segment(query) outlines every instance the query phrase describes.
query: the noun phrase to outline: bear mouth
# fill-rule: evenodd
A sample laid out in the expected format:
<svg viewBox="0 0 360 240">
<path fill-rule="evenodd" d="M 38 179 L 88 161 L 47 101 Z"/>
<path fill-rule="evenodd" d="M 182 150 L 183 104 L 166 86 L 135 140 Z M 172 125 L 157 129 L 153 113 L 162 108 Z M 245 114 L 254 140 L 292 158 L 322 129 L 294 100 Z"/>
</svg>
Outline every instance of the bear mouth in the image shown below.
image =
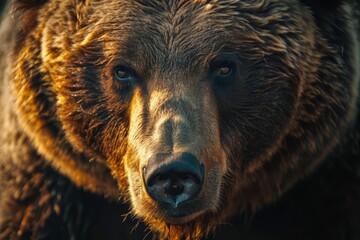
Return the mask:
<svg viewBox="0 0 360 240">
<path fill-rule="evenodd" d="M 199 206 L 203 204 L 201 204 L 201 200 L 200 199 L 198 200 L 194 200 L 194 202 L 186 203 L 179 204 L 179 206 L 175 207 L 169 204 L 158 204 L 157 207 L 158 212 L 161 214 L 160 218 L 164 221 L 169 224 L 177 225 L 181 225 L 187 223 L 192 220 L 196 218 L 205 212 L 204 208 Z"/>
</svg>

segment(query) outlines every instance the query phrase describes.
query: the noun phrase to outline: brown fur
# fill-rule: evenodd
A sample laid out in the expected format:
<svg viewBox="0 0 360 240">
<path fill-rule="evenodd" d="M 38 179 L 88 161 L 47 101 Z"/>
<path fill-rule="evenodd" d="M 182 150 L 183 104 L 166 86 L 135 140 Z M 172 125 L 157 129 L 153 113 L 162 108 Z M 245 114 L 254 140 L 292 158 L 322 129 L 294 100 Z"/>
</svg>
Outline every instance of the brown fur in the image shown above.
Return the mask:
<svg viewBox="0 0 360 240">
<path fill-rule="evenodd" d="M 110 199 L 130 202 L 133 214 L 143 220 L 162 238 L 177 239 L 196 239 L 213 232 L 217 225 L 225 222 L 232 216 L 248 211 L 252 213 L 279 199 L 303 178 L 314 173 L 322 164 L 341 159 L 350 162 L 358 157 L 359 135 L 357 122 L 358 76 L 358 46 L 356 13 L 350 8 L 358 2 L 334 1 L 325 10 L 320 0 L 315 4 L 305 1 L 290 0 L 222 1 L 179 0 L 159 1 L 134 0 L 130 1 L 56 0 L 27 2 L 18 0 L 13 3 L 2 27 L 2 38 L 7 37 L 6 50 L 2 49 L 1 134 L 0 163 L 1 187 L 10 190 L 0 193 L 0 237 L 14 239 L 24 237 L 27 231 L 34 235 L 45 227 L 51 213 L 61 215 L 65 204 L 59 200 L 67 190 L 53 186 L 64 180 L 57 172 L 69 179 L 75 186 Z M 149 196 L 144 188 L 141 172 L 151 157 L 159 153 L 172 153 L 189 152 L 196 156 L 205 169 L 205 179 L 202 191 L 194 202 L 194 212 L 174 225 L 161 208 Z M 233 61 L 237 74 L 226 83 L 218 83 L 212 76 L 214 61 L 219 58 Z M 125 65 L 136 71 L 137 82 L 129 87 L 114 79 L 113 72 L 117 65 Z M 348 148 L 358 150 L 345 160 L 344 154 L 350 152 Z M 170 123 L 173 134 L 168 137 L 166 123 Z M 9 218 L 14 211 L 20 215 L 13 221 Z M 337 26 L 343 30 L 342 35 L 337 34 Z M 334 147 L 342 154 L 333 154 Z M 29 192 L 35 196 L 21 196 Z M 12 211 L 5 210 L 6 204 Z"/>
</svg>

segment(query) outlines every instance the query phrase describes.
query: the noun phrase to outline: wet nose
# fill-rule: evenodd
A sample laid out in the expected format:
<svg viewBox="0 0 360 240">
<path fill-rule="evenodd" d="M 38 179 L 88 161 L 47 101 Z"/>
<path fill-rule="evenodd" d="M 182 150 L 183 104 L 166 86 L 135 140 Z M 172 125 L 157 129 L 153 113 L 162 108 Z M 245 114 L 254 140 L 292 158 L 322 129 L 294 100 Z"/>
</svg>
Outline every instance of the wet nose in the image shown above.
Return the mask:
<svg viewBox="0 0 360 240">
<path fill-rule="evenodd" d="M 170 204 L 172 207 L 176 207 L 180 204 L 182 204 L 196 197 L 200 190 L 203 183 L 204 175 L 203 167 L 194 155 L 189 153 L 179 153 L 181 154 L 169 155 L 164 158 L 160 154 L 150 159 L 148 163 L 147 167 L 143 168 L 143 177 L 146 190 L 152 199 L 160 203 Z"/>
</svg>

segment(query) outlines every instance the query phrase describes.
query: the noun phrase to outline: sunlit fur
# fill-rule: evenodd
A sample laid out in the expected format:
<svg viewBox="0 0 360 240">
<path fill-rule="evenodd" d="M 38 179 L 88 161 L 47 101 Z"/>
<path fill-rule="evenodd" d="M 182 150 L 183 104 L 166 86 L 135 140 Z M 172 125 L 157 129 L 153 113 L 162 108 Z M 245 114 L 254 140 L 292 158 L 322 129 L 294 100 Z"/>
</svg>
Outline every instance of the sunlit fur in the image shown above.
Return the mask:
<svg viewBox="0 0 360 240">
<path fill-rule="evenodd" d="M 278 199 L 297 182 L 312 172 L 342 140 L 347 128 L 355 119 L 358 83 L 357 76 L 358 56 L 354 22 L 348 19 L 353 14 L 346 1 L 332 1 L 338 20 L 349 33 L 345 41 L 336 41 L 320 28 L 332 27 L 326 18 L 319 27 L 315 7 L 305 1 L 291 0 L 202 0 L 117 0 L 60 0 L 34 1 L 30 4 L 15 0 L 1 29 L 10 37 L 7 46 L 12 49 L 4 68 L 7 74 L 2 73 L 1 120 L 2 139 L 1 154 L 6 157 L 0 160 L 3 171 L 8 173 L 5 161 L 13 161 L 15 165 L 32 165 L 35 157 L 41 166 L 51 166 L 70 179 L 76 186 L 113 199 L 131 202 L 133 214 L 144 221 L 162 239 L 196 239 L 213 232 L 216 226 L 234 215 L 247 211 L 253 212 Z M 194 213 L 176 224 L 170 224 L 157 204 L 147 194 L 143 184 L 141 170 L 152 155 L 163 153 L 191 152 L 205 168 L 204 186 L 196 200 Z M 236 66 L 236 78 L 226 86 L 218 85 L 211 78 L 211 66 L 217 58 L 232 59 Z M 113 69 L 124 64 L 136 71 L 137 82 L 128 88 L 114 78 Z M 10 155 L 24 145 L 37 156 L 22 159 L 22 154 Z M 164 135 L 163 124 L 168 121 L 173 124 L 174 135 L 172 139 Z M 24 222 L 20 229 L 31 228 L 31 224 Z M 358 144 L 357 136 L 353 141 Z M 7 218 L 1 222 L 11 221 Z"/>
</svg>

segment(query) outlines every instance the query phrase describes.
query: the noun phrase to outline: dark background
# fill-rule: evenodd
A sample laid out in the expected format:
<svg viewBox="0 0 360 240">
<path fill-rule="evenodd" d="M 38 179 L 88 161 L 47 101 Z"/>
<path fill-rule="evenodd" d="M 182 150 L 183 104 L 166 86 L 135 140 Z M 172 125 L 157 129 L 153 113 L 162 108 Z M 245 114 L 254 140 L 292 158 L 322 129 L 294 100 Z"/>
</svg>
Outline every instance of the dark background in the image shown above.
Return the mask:
<svg viewBox="0 0 360 240">
<path fill-rule="evenodd" d="M 4 8 L 6 1 L 7 0 L 0 0 L 0 12 L 2 12 Z"/>
</svg>

